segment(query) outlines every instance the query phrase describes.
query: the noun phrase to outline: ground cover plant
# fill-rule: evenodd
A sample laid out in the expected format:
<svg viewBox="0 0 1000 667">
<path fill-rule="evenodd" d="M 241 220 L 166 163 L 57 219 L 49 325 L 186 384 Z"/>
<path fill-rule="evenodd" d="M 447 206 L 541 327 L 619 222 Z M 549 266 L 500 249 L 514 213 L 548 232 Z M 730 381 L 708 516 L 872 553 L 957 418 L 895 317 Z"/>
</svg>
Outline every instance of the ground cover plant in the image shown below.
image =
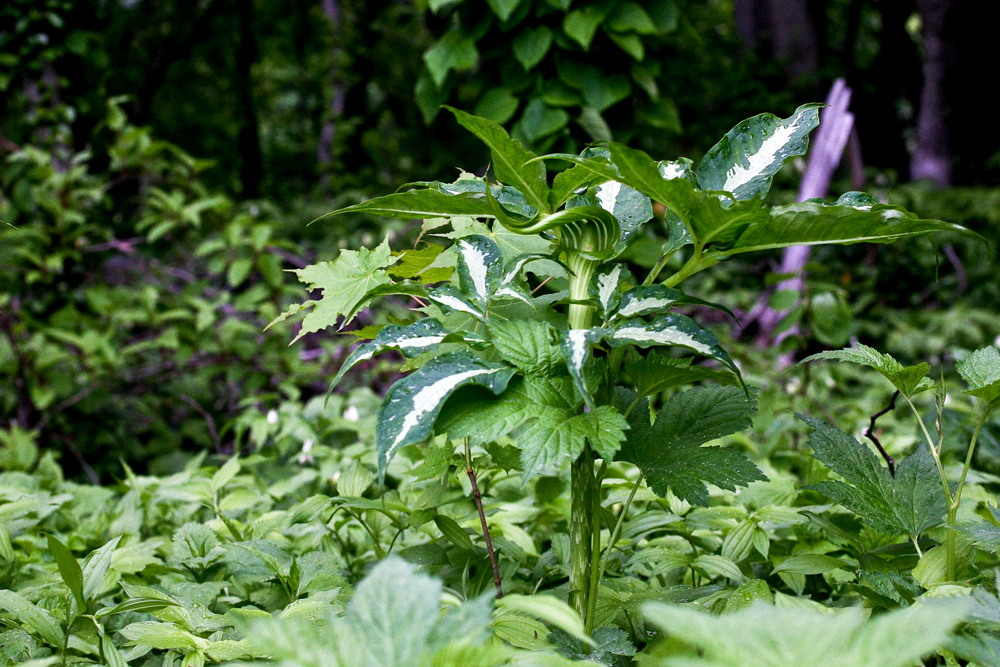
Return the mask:
<svg viewBox="0 0 1000 667">
<path fill-rule="evenodd" d="M 994 347 L 964 352 L 956 367 L 966 394 L 926 363 L 909 366 L 864 345 L 815 355 L 776 382 L 768 358 L 725 343 L 696 319 L 727 308 L 685 292 L 686 280 L 734 256 L 800 244 L 882 242 L 959 228 L 853 192 L 832 203 L 764 204 L 771 180 L 787 159 L 804 154 L 818 111 L 810 104 L 786 119 L 762 114 L 738 125 L 696 166 L 689 161 L 660 162 L 617 143 L 581 153 L 535 156 L 489 121 L 454 110 L 458 122 L 489 145 L 493 161 L 483 178 L 466 173 L 453 183 L 427 182 L 335 212 L 424 219 L 416 241 L 394 251 L 387 240 L 295 271 L 314 298 L 293 306 L 276 321 L 304 314 L 298 338 L 349 325 L 371 304 L 388 306 L 353 332 L 358 342 L 323 395 L 245 410 L 234 422 L 235 452 L 196 456 L 171 475 L 138 474 L 126 465 L 112 488 L 69 482 L 32 430 L 4 430 L 0 464 L 0 653 L 7 664 L 196 665 L 253 661 L 308 665 L 606 664 L 701 665 L 842 664 L 846 665 L 999 664 L 996 552 L 1000 527 L 992 476 L 976 458 L 998 447 L 994 406 L 1000 395 L 1000 355 Z M 403 373 L 381 401 L 367 388 L 342 391 L 343 381 L 381 355 L 401 363 Z M 638 240 L 659 250 L 643 276 L 628 254 Z M 916 421 L 896 422 L 896 392 Z M 869 375 L 848 365 L 817 364 L 830 358 L 874 367 Z M 862 424 L 875 449 L 848 434 Z"/>
</svg>

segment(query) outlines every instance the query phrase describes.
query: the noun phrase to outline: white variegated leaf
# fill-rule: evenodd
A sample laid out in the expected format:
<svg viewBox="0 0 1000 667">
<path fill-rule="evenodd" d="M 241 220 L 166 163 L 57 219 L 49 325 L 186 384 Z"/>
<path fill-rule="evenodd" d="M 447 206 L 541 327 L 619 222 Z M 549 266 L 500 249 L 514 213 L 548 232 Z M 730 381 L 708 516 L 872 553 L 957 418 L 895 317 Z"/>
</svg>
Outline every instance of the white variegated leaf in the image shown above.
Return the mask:
<svg viewBox="0 0 1000 667">
<path fill-rule="evenodd" d="M 459 283 L 463 292 L 468 295 L 474 295 L 481 308 L 485 308 L 488 300 L 499 282 L 502 270 L 502 254 L 495 242 L 485 236 L 475 235 L 462 238 L 457 242 Z"/>
<path fill-rule="evenodd" d="M 780 119 L 771 114 L 762 114 L 739 123 L 709 151 L 697 168 L 697 176 L 699 187 L 706 190 L 717 190 L 729 192 L 738 200 L 752 199 L 756 195 L 766 195 L 772 179 L 788 157 L 805 155 L 808 145 L 808 135 L 819 123 L 819 105 L 812 104 L 800 106 L 792 116 L 786 119 Z"/>
<path fill-rule="evenodd" d="M 675 161 L 662 161 L 657 163 L 662 177 L 667 180 L 678 179 L 686 180 L 695 185 L 697 181 L 694 171 L 692 161 L 687 158 L 681 158 Z"/>
<path fill-rule="evenodd" d="M 611 319 L 626 319 L 654 313 L 660 313 L 667 310 L 684 297 L 682 292 L 660 285 L 637 287 L 627 290 L 622 297 L 618 308 Z"/>
<path fill-rule="evenodd" d="M 715 335 L 699 326 L 690 318 L 684 315 L 673 313 L 648 322 L 641 320 L 631 320 L 620 323 L 604 339 L 614 347 L 632 344 L 645 348 L 656 346 L 676 346 L 685 348 L 721 362 L 739 376 L 740 371 L 728 354 L 721 346 Z"/>
<path fill-rule="evenodd" d="M 603 266 L 597 271 L 590 288 L 590 294 L 599 303 L 601 315 L 607 318 L 618 304 L 625 286 L 632 278 L 631 274 L 624 263 L 618 263 Z"/>
<path fill-rule="evenodd" d="M 503 277 L 500 283 L 501 286 L 507 286 L 515 282 L 521 278 L 523 270 L 526 264 L 534 260 L 550 259 L 548 255 L 531 253 L 518 256 L 506 265 Z"/>
<path fill-rule="evenodd" d="M 479 320 L 486 320 L 483 311 L 478 307 L 468 301 L 462 291 L 450 285 L 443 285 L 443 286 L 429 290 L 427 294 L 428 298 L 442 308 L 446 315 L 451 312 L 460 312 L 468 314 Z"/>
<path fill-rule="evenodd" d="M 425 441 L 431 434 L 436 419 L 444 403 L 458 387 L 470 384 L 480 384 L 499 396 L 516 370 L 505 364 L 487 362 L 466 351 L 457 351 L 434 358 L 417 371 L 395 383 L 387 393 L 379 411 L 376 438 L 380 478 L 384 476 L 389 460 L 401 447 Z"/>
<path fill-rule="evenodd" d="M 618 220 L 620 228 L 620 235 L 616 245 L 616 252 L 622 252 L 629 244 L 641 225 L 653 218 L 652 204 L 649 197 L 636 190 L 617 181 L 608 181 L 594 187 L 594 195 L 599 206 L 610 213 Z"/>
<path fill-rule="evenodd" d="M 563 336 L 560 346 L 566 361 L 569 372 L 577 389 L 592 410 L 595 406 L 594 401 L 588 390 L 584 375 L 584 367 L 590 356 L 591 348 L 604 337 L 607 331 L 601 328 L 593 328 L 589 329 L 569 329 Z"/>
<path fill-rule="evenodd" d="M 397 349 L 405 356 L 411 358 L 436 347 L 450 333 L 434 318 L 426 318 L 406 326 L 388 325 L 381 329 L 374 339 L 357 347 L 347 358 L 331 383 L 330 390 L 331 392 L 349 370 L 358 364 L 391 349 Z"/>
</svg>

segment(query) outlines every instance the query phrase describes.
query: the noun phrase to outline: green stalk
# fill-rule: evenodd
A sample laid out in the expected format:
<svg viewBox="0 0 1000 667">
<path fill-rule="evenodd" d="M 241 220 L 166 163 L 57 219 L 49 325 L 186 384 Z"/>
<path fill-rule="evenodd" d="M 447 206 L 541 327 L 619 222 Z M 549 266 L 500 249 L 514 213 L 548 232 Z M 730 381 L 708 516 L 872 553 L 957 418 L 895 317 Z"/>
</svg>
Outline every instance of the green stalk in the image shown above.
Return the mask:
<svg viewBox="0 0 1000 667">
<path fill-rule="evenodd" d="M 956 535 L 953 527 L 955 526 L 962 493 L 969 469 L 970 469 L 979 435 L 985 423 L 990 411 L 991 406 L 987 405 L 976 425 L 968 450 L 962 473 L 953 498 L 949 504 L 948 510 L 946 542 L 947 570 L 948 581 L 955 581 L 957 572 L 957 548 Z"/>
<path fill-rule="evenodd" d="M 590 567 L 593 550 L 594 512 L 595 499 L 599 497 L 594 472 L 594 460 L 589 446 L 585 446 L 580 456 L 571 466 L 570 574 L 570 586 L 569 603 L 582 617 L 586 617 L 590 575 Z M 571 301 L 584 301 L 589 299 L 589 287 L 599 261 L 584 257 L 581 253 L 570 251 L 567 258 L 567 265 L 571 272 L 569 290 Z M 569 325 L 571 329 L 588 329 L 592 323 L 594 308 L 580 303 L 571 303 L 568 312 Z"/>
</svg>

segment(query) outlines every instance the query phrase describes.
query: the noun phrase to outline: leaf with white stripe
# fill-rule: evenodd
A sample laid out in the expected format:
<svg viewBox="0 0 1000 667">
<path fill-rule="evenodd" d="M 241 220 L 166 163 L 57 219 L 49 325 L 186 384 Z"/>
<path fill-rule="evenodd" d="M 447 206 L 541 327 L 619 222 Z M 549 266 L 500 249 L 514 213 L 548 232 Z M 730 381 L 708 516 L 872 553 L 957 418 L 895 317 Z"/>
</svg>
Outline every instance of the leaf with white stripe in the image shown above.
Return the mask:
<svg viewBox="0 0 1000 667">
<path fill-rule="evenodd" d="M 690 231 L 678 214 L 668 208 L 664 212 L 663 222 L 669 235 L 667 241 L 663 244 L 662 253 L 668 255 L 693 242 Z M 686 181 L 694 185 L 697 183 L 691 160 L 686 158 L 681 158 L 676 161 L 662 161 L 658 164 L 662 177 L 667 180 L 678 179 Z"/>
<path fill-rule="evenodd" d="M 738 201 L 766 195 L 770 187 L 772 178 L 789 157 L 804 155 L 807 151 L 809 133 L 818 126 L 820 104 L 808 104 L 800 107 L 788 119 L 780 119 L 772 114 L 762 114 L 743 121 L 730 130 L 706 155 L 696 170 L 699 187 L 706 190 L 731 192 Z"/>
<path fill-rule="evenodd" d="M 391 349 L 397 349 L 406 357 L 411 358 L 437 347 L 450 333 L 434 318 L 426 318 L 412 324 L 404 326 L 390 324 L 381 329 L 373 341 L 360 345 L 345 360 L 330 386 L 331 392 L 348 371 L 359 363 L 370 359 Z"/>
<path fill-rule="evenodd" d="M 502 275 L 503 262 L 501 252 L 495 243 L 484 236 L 476 235 L 462 238 L 455 244 L 458 255 L 458 272 L 460 288 L 467 295 L 474 295 L 481 308 L 485 309 L 490 296 L 496 288 Z"/>
<path fill-rule="evenodd" d="M 611 319 L 625 319 L 637 317 L 653 313 L 661 313 L 667 311 L 675 304 L 681 301 L 685 295 L 679 291 L 660 285 L 634 287 L 625 292 L 618 308 Z"/>
<path fill-rule="evenodd" d="M 608 181 L 594 187 L 594 194 L 599 206 L 610 213 L 618 220 L 620 227 L 620 234 L 616 247 L 616 252 L 620 253 L 629 245 L 640 226 L 653 218 L 652 204 L 649 197 L 634 189 L 617 181 Z"/>
<path fill-rule="evenodd" d="M 457 351 L 434 358 L 417 371 L 395 383 L 387 393 L 378 414 L 378 423 L 376 428 L 379 474 L 382 479 L 390 459 L 401 447 L 425 441 L 430 435 L 439 412 L 444 403 L 457 388 L 471 384 L 482 385 L 498 396 L 504 391 L 515 369 L 505 364 L 487 362 L 466 351 Z"/>
<path fill-rule="evenodd" d="M 519 255 L 509 262 L 508 262 L 504 270 L 500 284 L 504 286 L 512 284 L 518 281 L 522 276 L 525 265 L 534 260 L 551 260 L 550 255 L 533 253 Z"/>
<path fill-rule="evenodd" d="M 709 331 L 701 327 L 690 318 L 681 314 L 673 313 L 648 322 L 637 320 L 626 321 L 617 325 L 614 331 L 608 334 L 604 339 L 613 346 L 635 345 L 645 348 L 656 346 L 676 346 L 685 348 L 707 357 L 717 360 L 739 375 L 739 370 L 729 355 L 721 346 L 716 336 Z"/>
<path fill-rule="evenodd" d="M 622 293 L 633 278 L 625 263 L 616 263 L 601 266 L 597 271 L 590 287 L 590 294 L 599 303 L 601 315 L 606 319 L 619 304 Z"/>
<path fill-rule="evenodd" d="M 484 321 L 485 317 L 483 312 L 480 308 L 469 301 L 461 290 L 451 285 L 444 285 L 427 291 L 427 298 L 439 306 L 446 315 L 452 312 L 459 312 L 468 314 L 480 321 Z"/>
<path fill-rule="evenodd" d="M 607 331 L 601 328 L 594 328 L 590 329 L 570 329 L 564 333 L 560 346 L 566 361 L 567 367 L 576 387 L 591 410 L 595 409 L 595 402 L 588 389 L 584 371 L 586 363 L 590 356 L 592 347 L 603 339 Z"/>
</svg>

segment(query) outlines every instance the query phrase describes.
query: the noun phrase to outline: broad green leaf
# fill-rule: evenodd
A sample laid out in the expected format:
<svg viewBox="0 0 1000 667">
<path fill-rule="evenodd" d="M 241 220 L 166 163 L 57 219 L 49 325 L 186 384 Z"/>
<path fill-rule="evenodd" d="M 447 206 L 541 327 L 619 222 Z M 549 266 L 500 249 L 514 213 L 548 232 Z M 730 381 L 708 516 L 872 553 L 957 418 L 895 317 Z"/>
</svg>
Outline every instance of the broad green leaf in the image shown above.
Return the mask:
<svg viewBox="0 0 1000 667">
<path fill-rule="evenodd" d="M 136 622 L 121 629 L 120 633 L 134 645 L 146 646 L 156 649 L 188 651 L 207 648 L 208 641 L 180 628 L 172 623 L 160 622 Z"/>
<path fill-rule="evenodd" d="M 648 323 L 642 320 L 628 320 L 617 324 L 613 332 L 604 338 L 613 346 L 635 345 L 645 348 L 655 346 L 676 346 L 686 348 L 702 355 L 719 361 L 739 376 L 739 369 L 719 343 L 715 335 L 699 326 L 690 318 L 684 315 L 674 313 L 659 317 Z"/>
<path fill-rule="evenodd" d="M 856 347 L 818 353 L 810 356 L 799 363 L 805 363 L 817 360 L 830 359 L 867 366 L 876 370 L 892 383 L 904 396 L 908 398 L 934 387 L 934 383 L 927 377 L 931 367 L 926 363 L 905 367 L 890 355 L 881 353 L 870 347 L 859 343 Z"/>
<path fill-rule="evenodd" d="M 566 365 L 560 350 L 558 332 L 547 322 L 535 320 L 500 320 L 491 322 L 488 331 L 488 339 L 506 361 L 527 374 L 545 376 L 566 374 Z"/>
<path fill-rule="evenodd" d="M 568 113 L 562 109 L 549 107 L 543 100 L 535 98 L 531 100 L 525 108 L 520 120 L 514 129 L 515 136 L 520 135 L 532 144 L 561 130 L 569 123 L 570 117 Z"/>
<path fill-rule="evenodd" d="M 805 154 L 808 146 L 808 135 L 819 123 L 819 103 L 800 106 L 793 115 L 783 120 L 771 114 L 762 114 L 743 121 L 730 130 L 705 156 L 696 171 L 699 187 L 705 190 L 730 192 L 738 201 L 766 195 L 770 187 L 771 180 L 787 158 Z"/>
<path fill-rule="evenodd" d="M 607 16 L 609 9 L 608 2 L 595 5 L 588 5 L 575 10 L 565 16 L 562 26 L 564 33 L 579 44 L 584 50 L 588 50 L 598 28 Z"/>
<path fill-rule="evenodd" d="M 466 351 L 458 351 L 434 358 L 424 366 L 410 375 L 396 382 L 388 391 L 379 411 L 376 438 L 379 455 L 379 473 L 382 478 L 389 460 L 399 448 L 426 440 L 429 436 L 442 405 L 458 387 L 469 384 L 476 384 L 486 387 L 495 394 L 502 394 L 515 370 L 507 365 L 486 362 Z"/>
<path fill-rule="evenodd" d="M 794 574 L 810 575 L 821 574 L 838 569 L 849 570 L 854 568 L 840 559 L 821 554 L 806 554 L 793 556 L 784 560 L 773 569 L 771 575 L 783 572 Z"/>
<path fill-rule="evenodd" d="M 457 547 L 468 550 L 473 550 L 474 546 L 470 537 L 466 531 L 459 526 L 455 520 L 445 515 L 437 514 L 434 518 L 434 522 L 445 538 Z"/>
<path fill-rule="evenodd" d="M 647 621 L 669 633 L 672 640 L 697 652 L 700 658 L 675 663 L 719 667 L 910 667 L 937 649 L 947 640 L 970 606 L 966 599 L 948 599 L 915 605 L 908 609 L 890 612 L 869 618 L 865 610 L 857 607 L 841 609 L 834 614 L 794 607 L 790 608 L 756 605 L 732 614 L 712 615 L 691 606 L 671 606 L 661 603 L 647 603 L 643 608 Z"/>
<path fill-rule="evenodd" d="M 330 386 L 330 392 L 334 388 L 348 371 L 356 365 L 391 349 L 399 350 L 404 356 L 411 358 L 435 348 L 450 334 L 438 321 L 432 318 L 426 318 L 409 325 L 387 325 L 380 330 L 373 341 L 358 346 L 345 360 Z"/>
<path fill-rule="evenodd" d="M 691 567 L 697 569 L 711 578 L 719 576 L 734 580 L 742 583 L 746 581 L 746 577 L 735 562 L 723 556 L 714 554 L 703 554 L 692 560 Z"/>
<path fill-rule="evenodd" d="M 966 229 L 958 225 L 937 220 L 922 219 L 900 207 L 880 204 L 856 207 L 839 203 L 831 204 L 812 200 L 772 208 L 769 216 L 757 222 L 745 230 L 730 248 L 725 251 L 727 255 L 801 245 L 871 243 L 887 243 L 903 238 L 941 231 L 970 233 Z"/>
<path fill-rule="evenodd" d="M 761 579 L 751 579 L 738 587 L 726 602 L 723 613 L 728 614 L 743 610 L 757 603 L 773 604 L 773 596 L 766 582 Z"/>
<path fill-rule="evenodd" d="M 487 3 L 494 14 L 503 22 L 508 21 L 515 10 L 516 10 L 523 0 L 487 0 Z"/>
<path fill-rule="evenodd" d="M 983 399 L 988 405 L 992 405 L 1000 396 L 1000 351 L 995 347 L 987 347 L 973 352 L 956 364 L 956 368 L 970 388 L 966 393 Z"/>
<path fill-rule="evenodd" d="M 316 220 L 347 213 L 365 213 L 385 217 L 403 219 L 430 219 L 455 216 L 494 217 L 484 198 L 473 193 L 450 194 L 436 189 L 416 189 L 403 192 L 395 193 L 379 197 L 326 214 Z"/>
<path fill-rule="evenodd" d="M 593 646 L 593 640 L 585 634 L 582 619 L 567 603 L 548 595 L 522 595 L 512 594 L 498 600 L 496 604 L 499 609 L 521 613 L 541 620 L 569 634 L 579 640 Z"/>
<path fill-rule="evenodd" d="M 556 174 L 553 180 L 552 189 L 550 193 L 550 203 L 553 209 L 557 208 L 567 201 L 577 190 L 589 187 L 594 180 L 600 178 L 593 171 L 579 164 L 575 164 L 571 167 Z"/>
<path fill-rule="evenodd" d="M 935 585 L 944 583 L 948 581 L 947 572 L 947 551 L 945 545 L 939 545 L 924 553 L 912 571 L 912 577 L 925 588 L 930 588 Z"/>
<path fill-rule="evenodd" d="M 373 251 L 363 248 L 358 251 L 342 250 L 340 256 L 334 262 L 325 262 L 294 271 L 301 282 L 307 284 L 309 291 L 319 289 L 323 292 L 322 298 L 304 318 L 301 329 L 295 340 L 307 334 L 337 325 L 339 320 L 344 317 L 342 326 L 348 324 L 346 317 L 352 314 L 369 291 L 378 286 L 391 282 L 384 270 L 398 259 L 391 256 L 387 239 Z"/>
<path fill-rule="evenodd" d="M 731 373 L 723 371 L 716 371 L 703 366 L 691 366 L 691 358 L 674 358 L 652 353 L 644 358 L 634 353 L 626 357 L 624 367 L 626 375 L 631 379 L 640 398 L 654 395 L 680 385 L 711 379 L 728 386 L 741 387 L 739 378 Z"/>
<path fill-rule="evenodd" d="M 446 315 L 452 312 L 458 312 L 467 314 L 478 320 L 482 321 L 486 319 L 483 310 L 477 305 L 471 302 L 463 291 L 451 285 L 444 285 L 427 291 L 426 296 L 441 308 Z"/>
<path fill-rule="evenodd" d="M 210 483 L 210 487 L 213 493 L 217 493 L 225 487 L 228 483 L 232 481 L 239 472 L 241 468 L 241 463 L 238 456 L 232 456 L 214 473 Z"/>
<path fill-rule="evenodd" d="M 1000 552 L 1000 512 L 997 507 L 986 505 L 993 518 L 993 521 L 985 520 L 955 525 L 955 529 L 967 538 L 972 543 L 988 552 L 996 553 Z"/>
<path fill-rule="evenodd" d="M 127 663 L 113 642 L 110 635 L 105 634 L 100 637 L 101 651 L 104 657 L 104 663 L 109 667 L 128 667 Z"/>
<path fill-rule="evenodd" d="M 654 423 L 650 425 L 648 399 L 642 399 L 628 414 L 630 430 L 617 458 L 637 465 L 644 473 L 650 488 L 661 497 L 666 497 L 668 488 L 677 496 L 693 504 L 708 505 L 707 482 L 728 490 L 767 478 L 743 453 L 721 447 L 703 447 L 705 443 L 750 427 L 752 416 L 756 411 L 756 401 L 739 389 L 731 387 L 707 386 L 690 389 L 676 394 L 661 408 Z M 619 387 L 615 403 L 626 408 L 634 402 L 635 394 Z"/>
<path fill-rule="evenodd" d="M 665 312 L 684 297 L 682 292 L 660 285 L 650 285 L 637 287 L 630 289 L 622 296 L 620 304 L 611 319 L 626 319 L 651 314 L 660 314 Z"/>
<path fill-rule="evenodd" d="M 32 603 L 16 592 L 9 590 L 0 590 L 0 607 L 10 613 L 21 623 L 54 647 L 62 647 L 66 636 L 56 618 L 47 610 Z"/>
<path fill-rule="evenodd" d="M 454 29 L 448 32 L 423 54 L 423 59 L 426 66 L 436 87 L 441 90 L 450 71 L 462 72 L 474 69 L 478 62 L 479 53 L 476 47 L 476 41 L 470 37 L 466 37 L 460 30 Z"/>
<path fill-rule="evenodd" d="M 50 533 L 47 537 L 49 550 L 57 565 L 64 582 L 78 603 L 81 613 L 86 609 L 87 599 L 84 594 L 83 585 L 83 572 L 76 559 L 65 545 Z"/>
<path fill-rule="evenodd" d="M 812 455 L 848 482 L 824 481 L 812 487 L 861 516 L 867 526 L 883 534 L 894 535 L 904 534 L 914 538 L 941 521 L 946 509 L 940 480 L 928 450 L 923 446 L 897 466 L 894 478 L 872 450 L 844 432 L 822 420 L 799 416 L 813 428 L 809 442 L 814 451 Z"/>
<path fill-rule="evenodd" d="M 525 70 L 529 71 L 539 64 L 548 52 L 552 43 L 552 31 L 547 27 L 543 25 L 533 28 L 524 28 L 514 39 L 511 46 L 515 57 Z"/>
<path fill-rule="evenodd" d="M 441 245 L 431 243 L 420 249 L 414 249 L 392 254 L 399 257 L 399 262 L 395 265 L 388 268 L 387 273 L 393 277 L 404 278 L 419 278 L 422 283 L 427 284 L 447 280 L 451 275 L 453 268 L 437 268 L 432 266 L 446 248 Z"/>
<path fill-rule="evenodd" d="M 817 339 L 826 345 L 841 346 L 848 342 L 850 333 L 851 315 L 850 307 L 840 293 L 826 291 L 815 294 L 810 297 L 809 306 L 812 317 L 812 330 Z"/>
<path fill-rule="evenodd" d="M 361 664 L 377 667 L 417 667 L 421 662 L 421 658 L 438 617 L 442 587 L 440 581 L 419 573 L 414 566 L 397 557 L 391 557 L 378 565 L 358 586 L 346 612 L 345 621 L 353 633 L 357 644 L 366 659 Z"/>
<path fill-rule="evenodd" d="M 602 406 L 591 412 L 578 414 L 579 403 L 569 377 L 525 377 L 512 380 L 507 390 L 497 398 L 490 397 L 481 391 L 465 390 L 453 398 L 444 409 L 438 424 L 438 432 L 447 432 L 452 439 L 469 437 L 472 444 L 484 444 L 508 435 L 514 438 L 521 451 L 521 459 L 526 479 L 540 475 L 557 473 L 562 466 L 577 458 L 587 442 L 604 458 L 610 459 L 624 438 L 628 424 L 618 412 L 608 406 Z"/>
<path fill-rule="evenodd" d="M 122 537 L 116 537 L 89 555 L 83 567 L 83 598 L 89 602 L 93 600 L 95 595 L 100 592 L 100 588 L 111 566 L 117 546 Z"/>
<path fill-rule="evenodd" d="M 445 107 L 453 113 L 460 124 L 481 139 L 490 149 L 492 157 L 494 174 L 501 182 L 515 187 L 524 194 L 529 204 L 542 211 L 549 211 L 545 164 L 530 161 L 536 156 L 510 137 L 505 129 L 497 124 L 450 107 Z"/>
<path fill-rule="evenodd" d="M 642 6 L 634 2 L 620 2 L 606 24 L 608 30 L 623 33 L 632 32 L 642 35 L 648 35 L 657 33 L 657 28 L 651 17 Z"/>
<path fill-rule="evenodd" d="M 515 114 L 519 105 L 519 101 L 509 89 L 502 87 L 497 87 L 486 92 L 477 103 L 473 114 L 499 124 L 506 124 Z"/>
<path fill-rule="evenodd" d="M 482 309 L 486 308 L 489 298 L 496 289 L 502 276 L 503 262 L 500 250 L 494 242 L 485 236 L 474 235 L 460 238 L 455 245 L 458 255 L 458 273 L 460 288 L 467 295 L 474 296 Z"/>
</svg>

